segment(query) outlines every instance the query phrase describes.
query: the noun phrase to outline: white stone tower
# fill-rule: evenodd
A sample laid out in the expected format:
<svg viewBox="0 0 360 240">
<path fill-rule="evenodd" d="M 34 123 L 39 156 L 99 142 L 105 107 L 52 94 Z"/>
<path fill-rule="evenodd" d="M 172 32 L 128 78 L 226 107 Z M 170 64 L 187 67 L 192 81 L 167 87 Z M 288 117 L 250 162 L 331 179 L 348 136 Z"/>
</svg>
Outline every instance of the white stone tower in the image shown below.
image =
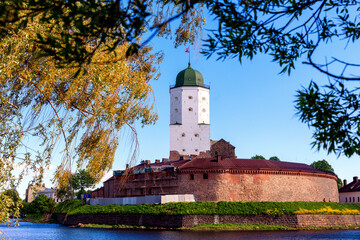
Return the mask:
<svg viewBox="0 0 360 240">
<path fill-rule="evenodd" d="M 196 70 L 192 69 L 189 62 L 188 68 L 178 73 L 176 80 L 176 84 L 170 88 L 170 151 L 177 151 L 182 155 L 188 155 L 192 154 L 197 155 L 210 149 L 210 128 L 209 87 L 205 86 L 202 74 Z"/>
</svg>

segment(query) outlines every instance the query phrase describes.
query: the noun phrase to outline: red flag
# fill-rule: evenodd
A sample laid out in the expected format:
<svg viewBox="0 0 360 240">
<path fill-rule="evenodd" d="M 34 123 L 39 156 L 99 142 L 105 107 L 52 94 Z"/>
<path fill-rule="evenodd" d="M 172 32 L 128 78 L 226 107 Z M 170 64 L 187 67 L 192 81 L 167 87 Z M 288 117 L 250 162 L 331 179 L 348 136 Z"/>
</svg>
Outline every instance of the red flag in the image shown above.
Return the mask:
<svg viewBox="0 0 360 240">
<path fill-rule="evenodd" d="M 188 47 L 187 47 L 185 52 L 188 53 L 190 52 Z"/>
</svg>

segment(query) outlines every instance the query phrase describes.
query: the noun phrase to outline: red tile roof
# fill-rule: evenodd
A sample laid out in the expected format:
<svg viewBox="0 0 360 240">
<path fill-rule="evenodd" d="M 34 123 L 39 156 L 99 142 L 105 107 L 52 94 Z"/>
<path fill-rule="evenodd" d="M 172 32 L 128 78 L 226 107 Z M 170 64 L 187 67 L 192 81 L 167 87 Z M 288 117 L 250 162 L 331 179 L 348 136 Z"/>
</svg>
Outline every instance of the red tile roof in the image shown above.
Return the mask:
<svg viewBox="0 0 360 240">
<path fill-rule="evenodd" d="M 358 179 L 356 182 L 354 178 L 354 181 L 346 185 L 339 189 L 339 192 L 353 192 L 360 191 L 360 182 Z"/>
<path fill-rule="evenodd" d="M 305 164 L 288 162 L 268 160 L 250 159 L 238 159 L 228 158 L 217 161 L 216 159 L 212 158 L 202 158 L 204 159 L 197 158 L 199 159 L 194 159 L 178 167 L 181 170 L 188 170 L 203 169 L 201 170 L 208 169 L 223 169 L 240 170 L 238 169 L 245 170 L 265 170 L 290 171 L 305 172 L 320 173 L 324 173 L 324 172 Z"/>
</svg>

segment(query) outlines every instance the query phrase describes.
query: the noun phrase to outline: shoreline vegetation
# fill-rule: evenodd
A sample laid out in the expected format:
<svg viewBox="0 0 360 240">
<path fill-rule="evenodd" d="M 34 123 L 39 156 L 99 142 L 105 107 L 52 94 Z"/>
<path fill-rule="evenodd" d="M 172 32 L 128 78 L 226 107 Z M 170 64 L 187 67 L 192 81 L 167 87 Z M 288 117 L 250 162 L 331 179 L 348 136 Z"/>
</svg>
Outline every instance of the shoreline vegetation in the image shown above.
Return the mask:
<svg viewBox="0 0 360 240">
<path fill-rule="evenodd" d="M 258 231 L 281 230 L 293 231 L 297 230 L 339 230 L 356 229 L 360 229 L 360 226 L 341 226 L 321 227 L 309 226 L 311 227 L 296 228 L 283 225 L 277 225 L 255 224 L 236 224 L 231 223 L 227 224 L 201 224 L 190 227 L 177 228 L 174 230 L 186 230 L 209 231 L 213 230 L 220 231 Z M 163 230 L 169 228 L 157 227 L 136 226 L 130 225 L 118 225 L 96 224 L 81 224 L 72 227 L 83 228 L 91 228 L 114 229 L 136 229 L 157 230 Z"/>
<path fill-rule="evenodd" d="M 53 214 L 79 215 L 88 214 L 132 214 L 155 215 L 243 215 L 247 216 L 252 215 L 271 215 L 275 216 L 288 215 L 316 214 L 319 215 L 360 215 L 360 204 L 346 204 L 331 202 L 196 202 L 140 205 L 84 205 L 78 200 L 64 202 L 57 205 Z M 218 231 L 227 230 L 231 231 L 242 230 L 311 230 L 334 229 L 360 229 L 360 226 L 348 226 L 310 227 L 298 228 L 281 225 L 251 224 L 243 224 L 230 223 L 226 224 L 202 224 L 189 227 L 173 228 L 179 230 L 214 230 Z M 163 227 L 152 227 L 132 225 L 81 224 L 79 224 L 72 227 L 87 228 L 101 228 L 124 229 L 151 229 L 155 230 L 168 229 Z M 46 215 L 32 214 L 22 219 L 23 222 L 46 223 L 59 223 L 52 219 L 50 214 Z"/>
<path fill-rule="evenodd" d="M 82 205 L 79 199 L 58 204 L 54 213 L 71 215 L 90 214 L 129 214 L 164 215 L 277 215 L 275 216 L 288 215 L 315 214 L 348 215 L 360 215 L 360 203 L 347 204 L 332 202 L 186 202 L 178 203 L 156 204 L 132 205 Z"/>
</svg>

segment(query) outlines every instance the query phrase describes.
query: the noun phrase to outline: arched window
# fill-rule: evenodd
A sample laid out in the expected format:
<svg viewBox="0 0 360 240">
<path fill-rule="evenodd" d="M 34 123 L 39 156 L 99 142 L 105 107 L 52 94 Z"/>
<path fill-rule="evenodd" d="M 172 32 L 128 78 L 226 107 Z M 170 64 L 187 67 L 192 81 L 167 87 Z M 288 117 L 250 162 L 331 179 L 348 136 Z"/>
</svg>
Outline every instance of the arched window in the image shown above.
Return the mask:
<svg viewBox="0 0 360 240">
<path fill-rule="evenodd" d="M 190 107 L 188 110 L 189 110 L 190 112 L 194 110 Z"/>
<path fill-rule="evenodd" d="M 206 173 L 203 174 L 203 179 L 208 179 L 208 174 Z"/>
<path fill-rule="evenodd" d="M 193 97 L 192 96 L 188 96 L 189 99 L 193 99 Z"/>
<path fill-rule="evenodd" d="M 181 133 L 183 134 L 180 136 L 185 137 L 185 133 Z"/>
<path fill-rule="evenodd" d="M 194 180 L 194 174 L 190 174 L 190 180 Z"/>
</svg>

